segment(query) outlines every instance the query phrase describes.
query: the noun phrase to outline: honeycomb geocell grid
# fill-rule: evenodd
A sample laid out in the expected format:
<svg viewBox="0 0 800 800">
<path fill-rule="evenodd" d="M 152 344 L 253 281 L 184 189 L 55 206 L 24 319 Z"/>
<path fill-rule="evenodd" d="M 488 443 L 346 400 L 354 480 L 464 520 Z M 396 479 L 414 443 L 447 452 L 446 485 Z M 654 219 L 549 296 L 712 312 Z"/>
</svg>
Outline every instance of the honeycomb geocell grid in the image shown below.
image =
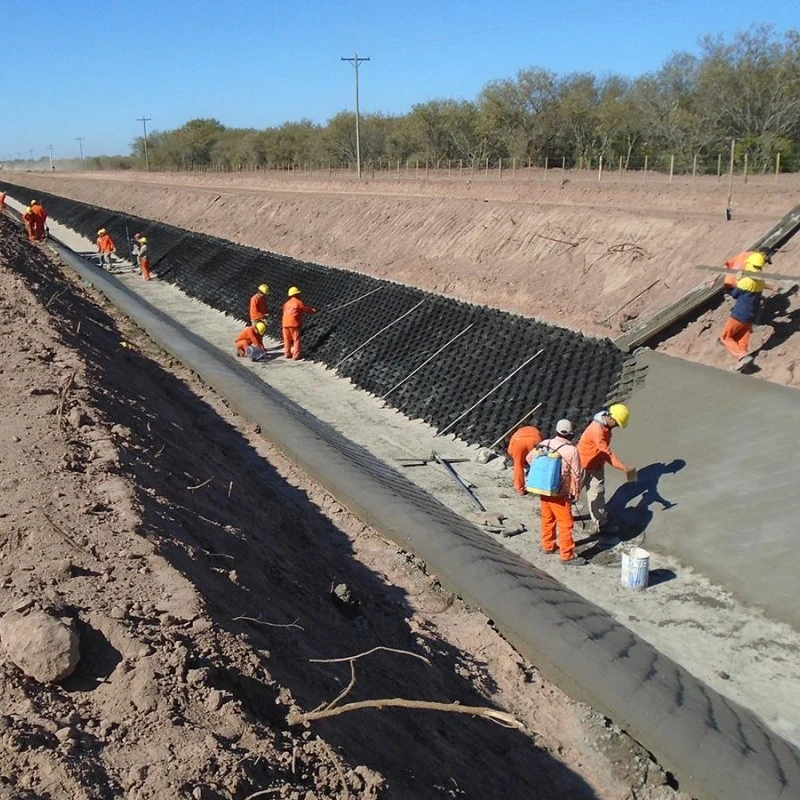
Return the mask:
<svg viewBox="0 0 800 800">
<path fill-rule="evenodd" d="M 10 184 L 0 184 L 13 197 L 24 198 L 32 191 L 41 198 L 51 217 L 93 241 L 100 226 L 109 229 L 116 241 L 119 255 L 127 255 L 126 234 L 143 233 L 148 237 L 152 268 L 158 277 L 213 307 L 246 321 L 249 299 L 258 284 L 266 281 L 271 287 L 270 335 L 281 337 L 279 306 L 290 285 L 301 286 L 304 300 L 323 312 L 308 318 L 303 333 L 303 355 L 332 367 L 340 363 L 337 371 L 368 392 L 382 397 L 464 329 L 471 328 L 387 397 L 387 402 L 411 418 L 417 418 L 470 442 L 489 445 L 537 403 L 543 403 L 533 420 L 549 433 L 557 419 L 566 416 L 582 425 L 617 392 L 625 356 L 610 340 L 589 337 L 576 332 L 498 310 L 476 306 L 362 274 L 301 261 L 197 233 Z M 540 354 L 469 413 L 462 414 L 540 350 Z"/>
</svg>

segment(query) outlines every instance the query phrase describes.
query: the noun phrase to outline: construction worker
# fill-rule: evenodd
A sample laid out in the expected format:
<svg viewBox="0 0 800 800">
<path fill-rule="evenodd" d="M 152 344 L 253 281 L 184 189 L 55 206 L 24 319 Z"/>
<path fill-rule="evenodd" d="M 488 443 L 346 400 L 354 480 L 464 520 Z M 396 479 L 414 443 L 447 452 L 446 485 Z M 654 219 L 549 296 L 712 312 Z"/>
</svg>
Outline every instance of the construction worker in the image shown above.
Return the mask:
<svg viewBox="0 0 800 800">
<path fill-rule="evenodd" d="M 32 200 L 30 206 L 31 211 L 34 215 L 35 228 L 34 237 L 36 241 L 44 241 L 46 234 L 47 227 L 46 226 L 47 216 L 48 216 L 46 211 L 40 202 L 36 200 Z"/>
<path fill-rule="evenodd" d="M 268 304 L 267 297 L 270 292 L 268 284 L 260 284 L 257 291 L 250 299 L 250 309 L 249 313 L 251 322 L 253 324 L 258 321 L 262 321 L 267 322 L 268 313 Z"/>
<path fill-rule="evenodd" d="M 4 191 L 0 191 L 0 213 L 4 212 L 6 207 L 6 201 L 7 193 Z"/>
<path fill-rule="evenodd" d="M 100 266 L 107 265 L 110 271 L 113 261 L 113 256 L 116 251 L 116 247 L 114 241 L 105 228 L 98 229 L 97 245 L 97 249 L 100 256 Z"/>
<path fill-rule="evenodd" d="M 731 270 L 731 274 L 724 277 L 724 285 L 727 290 L 731 290 L 735 287 L 738 280 L 737 273 L 745 270 L 748 259 L 758 251 L 743 251 L 725 262 L 726 269 Z M 768 254 L 763 253 L 766 263 L 771 263 L 771 259 Z"/>
<path fill-rule="evenodd" d="M 36 235 L 38 223 L 38 214 L 33 209 L 31 204 L 24 211 L 22 216 L 25 226 L 29 241 L 36 241 Z"/>
<path fill-rule="evenodd" d="M 143 279 L 147 281 L 151 279 L 149 254 L 148 251 L 148 238 L 137 232 L 134 236 L 134 242 L 133 251 L 136 258 L 137 264 L 141 272 Z"/>
<path fill-rule="evenodd" d="M 317 309 L 305 304 L 299 296 L 302 291 L 293 285 L 288 291 L 288 299 L 283 306 L 282 325 L 285 357 L 299 360 L 302 355 L 300 334 L 304 315 L 317 313 Z"/>
<path fill-rule="evenodd" d="M 532 463 L 534 456 L 547 457 L 547 453 L 557 454 L 560 459 L 561 477 L 561 484 L 557 494 L 550 496 L 540 495 L 541 509 L 541 548 L 544 553 L 551 554 L 559 552 L 561 561 L 564 565 L 577 566 L 584 565 L 588 562 L 583 558 L 576 555 L 573 534 L 574 527 L 573 504 L 579 497 L 583 481 L 583 471 L 578 450 L 572 443 L 575 428 L 569 419 L 560 419 L 556 425 L 556 436 L 540 442 L 529 454 L 526 460 Z M 558 530 L 558 541 L 555 535 Z"/>
<path fill-rule="evenodd" d="M 263 361 L 266 357 L 266 353 L 263 346 L 263 337 L 267 329 L 266 323 L 258 321 L 253 325 L 249 326 L 240 334 L 235 343 L 237 347 L 237 357 L 249 356 L 253 361 Z"/>
<path fill-rule="evenodd" d="M 767 284 L 759 276 L 769 259 L 762 251 L 754 251 L 748 256 L 744 264 L 744 274 L 736 283 L 730 294 L 735 301 L 728 320 L 720 336 L 719 340 L 737 360 L 731 370 L 740 371 L 752 363 L 754 359 L 749 353 L 751 334 L 761 308 L 765 288 L 772 289 L 778 288 Z"/>
<path fill-rule="evenodd" d="M 606 462 L 625 473 L 628 481 L 636 480 L 636 469 L 625 464 L 619 459 L 610 447 L 612 430 L 616 427 L 626 428 L 631 413 L 626 405 L 619 403 L 597 413 L 580 438 L 578 446 L 584 477 L 590 516 L 596 525 L 597 533 L 601 535 L 619 533 L 619 526 L 609 522 L 606 506 L 604 472 Z"/>
<path fill-rule="evenodd" d="M 508 453 L 513 462 L 514 471 L 513 480 L 516 493 L 522 496 L 526 496 L 525 481 L 525 471 L 527 464 L 527 455 L 542 441 L 543 437 L 539 429 L 534 426 L 523 426 L 515 431 L 510 440 L 508 447 Z"/>
</svg>

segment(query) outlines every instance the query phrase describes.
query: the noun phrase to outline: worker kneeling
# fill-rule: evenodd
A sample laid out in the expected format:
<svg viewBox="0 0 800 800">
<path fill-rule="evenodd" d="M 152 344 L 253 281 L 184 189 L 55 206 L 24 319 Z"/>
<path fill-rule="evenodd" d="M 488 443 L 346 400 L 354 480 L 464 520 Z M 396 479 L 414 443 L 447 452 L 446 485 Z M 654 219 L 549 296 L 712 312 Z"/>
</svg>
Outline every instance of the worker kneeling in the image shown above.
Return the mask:
<svg viewBox="0 0 800 800">
<path fill-rule="evenodd" d="M 236 340 L 237 352 L 238 357 L 248 357 L 253 361 L 262 361 L 266 360 L 266 353 L 263 346 L 263 337 L 268 329 L 264 322 L 259 321 L 252 325 L 247 327 Z"/>
<path fill-rule="evenodd" d="M 540 495 L 541 511 L 542 552 L 549 554 L 559 551 L 562 564 L 575 566 L 586 564 L 586 560 L 575 554 L 575 546 L 573 537 L 574 521 L 572 506 L 579 496 L 583 480 L 583 472 L 577 448 L 571 442 L 574 435 L 574 427 L 571 421 L 563 419 L 556 424 L 556 436 L 540 442 L 527 458 L 529 465 L 526 487 L 528 493 Z M 558 529 L 558 543 L 555 537 Z"/>
</svg>

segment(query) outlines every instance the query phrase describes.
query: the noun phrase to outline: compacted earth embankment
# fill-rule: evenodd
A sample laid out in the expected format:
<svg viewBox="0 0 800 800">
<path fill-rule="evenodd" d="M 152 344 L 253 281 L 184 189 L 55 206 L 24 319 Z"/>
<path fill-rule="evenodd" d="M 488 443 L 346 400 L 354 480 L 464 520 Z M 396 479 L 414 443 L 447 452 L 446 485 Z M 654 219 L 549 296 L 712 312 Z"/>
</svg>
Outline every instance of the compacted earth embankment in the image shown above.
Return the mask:
<svg viewBox="0 0 800 800">
<path fill-rule="evenodd" d="M 619 730 L 542 680 L 533 665 L 524 663 L 480 614 L 468 610 L 413 558 L 364 526 L 265 443 L 220 400 L 41 249 L 25 242 L 20 229 L 0 218 L 0 270 L 5 288 L 0 323 L 3 379 L 0 390 L 0 635 L 5 662 L 0 667 L 0 798 L 243 798 L 265 789 L 280 797 L 509 797 L 678 799 L 660 768 Z M 290 725 L 286 717 L 333 701 L 352 681 L 349 664 L 310 661 L 359 655 L 379 646 L 410 653 L 378 652 L 355 661 L 355 681 L 346 701 L 398 697 L 498 708 L 524 723 L 526 731 L 502 729 L 486 719 L 417 710 L 363 710 L 304 725 Z M 46 633 L 54 627 L 69 631 L 79 650 L 67 658 L 65 679 L 47 673 L 62 654 Z M 42 631 L 37 650 L 23 647 L 33 630 Z M 14 633 L 21 618 L 26 636 Z"/>
</svg>

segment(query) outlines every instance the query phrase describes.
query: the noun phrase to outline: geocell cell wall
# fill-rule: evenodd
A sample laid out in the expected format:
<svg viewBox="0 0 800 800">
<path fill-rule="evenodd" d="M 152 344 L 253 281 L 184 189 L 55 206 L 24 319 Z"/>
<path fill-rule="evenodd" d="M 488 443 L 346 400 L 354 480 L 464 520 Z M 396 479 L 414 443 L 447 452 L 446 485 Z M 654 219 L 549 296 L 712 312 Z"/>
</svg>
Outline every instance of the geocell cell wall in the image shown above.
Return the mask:
<svg viewBox="0 0 800 800">
<path fill-rule="evenodd" d="M 323 313 L 307 318 L 303 334 L 303 355 L 332 367 L 423 300 L 422 305 L 344 361 L 337 370 L 363 389 L 381 397 L 470 324 L 472 328 L 388 397 L 388 402 L 411 418 L 421 418 L 441 431 L 538 351 L 543 352 L 449 430 L 468 442 L 488 445 L 538 402 L 544 404 L 533 420 L 549 433 L 558 419 L 567 416 L 582 425 L 611 397 L 619 382 L 624 356 L 610 340 L 593 338 L 531 319 L 442 297 L 418 289 L 348 271 L 304 262 L 208 236 L 10 184 L 0 184 L 14 199 L 27 203 L 30 196 L 41 200 L 53 218 L 93 241 L 99 228 L 106 227 L 115 239 L 119 255 L 127 255 L 126 234 L 140 232 L 148 236 L 152 267 L 159 279 L 173 283 L 189 295 L 240 319 L 247 320 L 249 299 L 258 284 L 266 282 L 271 286 L 269 333 L 280 338 L 280 308 L 289 286 L 301 286 L 303 299 Z M 373 294 L 338 311 L 341 306 L 376 289 Z"/>
</svg>

